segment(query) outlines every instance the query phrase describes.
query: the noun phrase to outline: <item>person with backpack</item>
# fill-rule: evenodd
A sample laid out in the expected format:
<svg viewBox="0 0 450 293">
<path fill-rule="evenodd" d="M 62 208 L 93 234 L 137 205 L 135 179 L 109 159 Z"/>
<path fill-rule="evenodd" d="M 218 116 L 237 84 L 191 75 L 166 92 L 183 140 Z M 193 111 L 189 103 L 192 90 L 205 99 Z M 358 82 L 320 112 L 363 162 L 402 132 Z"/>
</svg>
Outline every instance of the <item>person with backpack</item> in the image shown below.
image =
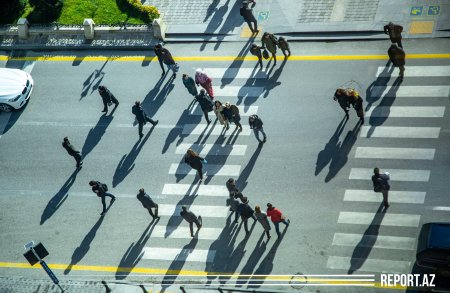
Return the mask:
<svg viewBox="0 0 450 293">
<path fill-rule="evenodd" d="M 212 80 L 202 69 L 198 68 L 196 71 L 195 78 L 195 83 L 203 87 L 211 98 L 214 99 L 214 96 L 212 84 Z"/>
<path fill-rule="evenodd" d="M 395 24 L 391 22 L 389 22 L 389 24 L 384 26 L 384 33 L 389 35 L 392 44 L 393 43 L 397 43 L 399 47 L 403 48 L 402 43 L 402 38 L 401 34 L 403 30 L 403 27 L 400 25 Z"/>
<path fill-rule="evenodd" d="M 101 85 L 98 87 L 98 91 L 102 99 L 104 105 L 104 109 L 101 111 L 106 113 L 108 110 L 108 105 L 112 105 L 113 102 L 115 105 L 115 109 L 119 104 L 119 102 L 115 97 L 109 90 L 106 86 Z"/>
<path fill-rule="evenodd" d="M 242 202 L 238 205 L 237 210 L 244 224 L 244 227 L 247 234 L 250 232 L 248 228 L 248 219 L 252 217 L 255 222 L 257 220 L 254 214 L 254 210 L 250 207 L 248 198 L 247 197 L 243 197 L 242 200 Z"/>
<path fill-rule="evenodd" d="M 250 29 L 253 34 L 257 34 L 259 32 L 257 23 L 257 19 L 255 17 L 253 13 L 253 7 L 255 6 L 255 2 L 251 7 L 247 4 L 249 3 L 243 3 L 240 9 L 240 15 L 243 17 L 245 22 L 247 22 L 248 25 Z M 253 25 L 255 27 L 252 27 L 252 23 Z"/>
<path fill-rule="evenodd" d="M 239 131 L 242 131 L 242 126 L 240 122 L 241 118 L 240 114 L 239 113 L 239 108 L 235 105 L 233 105 L 228 102 L 225 103 L 225 108 L 227 112 L 227 119 L 234 122 L 237 130 L 239 127 Z"/>
<path fill-rule="evenodd" d="M 159 206 L 153 200 L 145 191 L 144 188 L 140 188 L 139 191 L 138 195 L 137 193 L 137 198 L 141 203 L 143 206 L 143 207 L 147 209 L 150 215 L 153 219 L 154 220 L 160 219 L 160 217 L 158 215 Z M 156 209 L 155 210 L 155 212 L 153 214 L 152 208 Z"/>
<path fill-rule="evenodd" d="M 74 157 L 74 158 L 76 161 L 76 166 L 78 169 L 82 167 L 83 163 L 82 159 L 82 155 L 80 151 L 75 148 L 70 142 L 68 138 L 69 137 L 64 137 L 62 145 L 66 150 L 70 156 Z"/>
<path fill-rule="evenodd" d="M 263 124 L 262 120 L 257 116 L 259 115 L 252 115 L 250 116 L 249 117 L 249 123 L 250 129 L 253 129 L 256 139 L 258 140 L 260 144 L 266 142 L 266 138 L 267 138 L 266 134 L 263 129 Z M 260 131 L 263 135 L 263 140 L 261 141 L 259 137 L 259 133 Z"/>
<path fill-rule="evenodd" d="M 183 74 L 182 79 L 184 85 L 190 94 L 194 96 L 194 101 L 196 101 L 195 97 L 198 95 L 198 90 L 196 85 L 194 79 L 186 74 Z"/>
<path fill-rule="evenodd" d="M 225 107 L 224 106 L 220 101 L 216 100 L 214 103 L 214 112 L 221 125 L 223 125 L 228 131 L 229 127 L 229 122 L 226 117 L 222 114 Z"/>
<path fill-rule="evenodd" d="M 107 196 L 111 198 L 110 205 L 111 206 L 114 202 L 116 199 L 116 197 L 109 193 L 107 193 L 108 189 L 107 185 L 104 183 L 98 182 L 100 181 L 91 180 L 89 183 L 90 187 L 91 185 L 92 190 L 97 196 L 101 198 L 103 210 L 102 211 L 101 216 L 104 216 L 107 210 L 106 208 L 105 197 Z"/>
<path fill-rule="evenodd" d="M 195 237 L 194 233 L 193 232 L 193 224 L 195 223 L 197 227 L 197 232 L 201 229 L 202 225 L 202 217 L 199 215 L 198 217 L 192 212 L 188 210 L 186 206 L 182 206 L 182 211 L 180 212 L 180 216 L 189 223 L 191 237 Z"/>
<path fill-rule="evenodd" d="M 209 119 L 208 114 L 209 111 L 210 113 L 213 109 L 213 103 L 210 97 L 207 95 L 205 90 L 203 89 L 201 89 L 199 95 L 195 96 L 195 98 L 199 104 L 203 112 L 208 125 L 211 123 L 211 119 Z"/>
<path fill-rule="evenodd" d="M 179 68 L 178 64 L 175 62 L 171 54 L 168 49 L 164 48 L 163 48 L 161 44 L 157 44 L 154 48 L 154 51 L 158 59 L 161 68 L 163 72 L 162 71 L 162 76 L 166 75 L 165 74 L 165 70 L 163 64 L 163 63 L 167 65 L 168 69 L 173 71 L 172 79 L 173 77 L 174 79 Z"/>
<path fill-rule="evenodd" d="M 402 81 L 404 77 L 405 65 L 405 54 L 404 50 L 400 47 L 393 43 L 388 50 L 388 54 L 391 62 L 392 62 L 395 67 L 399 67 L 399 77 L 401 81 Z"/>
<path fill-rule="evenodd" d="M 148 116 L 147 115 L 141 105 L 140 101 L 136 101 L 134 106 L 132 108 L 132 112 L 136 117 L 136 119 L 138 123 L 138 127 L 139 137 L 142 138 L 143 136 L 143 126 L 148 122 L 149 122 L 154 126 L 156 126 L 159 122 L 159 120 L 154 121 L 153 119 Z"/>
<path fill-rule="evenodd" d="M 272 34 L 267 32 L 265 32 L 262 37 L 261 42 L 262 40 L 262 49 L 269 51 L 272 55 L 272 57 L 274 60 L 274 64 L 275 66 L 277 61 L 276 58 L 276 54 L 277 50 L 278 42 L 277 38 Z"/>
<path fill-rule="evenodd" d="M 262 51 L 261 53 L 262 48 L 256 44 L 254 43 L 253 42 L 250 49 L 250 53 L 258 58 L 258 64 L 260 65 L 260 69 L 263 69 L 262 58 Z"/>
<path fill-rule="evenodd" d="M 377 166 L 375 169 L 374 167 L 374 174 L 372 177 L 373 186 L 374 192 L 378 192 L 382 193 L 383 197 L 383 202 L 385 210 L 390 206 L 388 202 L 388 195 L 390 188 L 389 179 L 390 179 L 388 171 L 383 174 L 380 174 L 380 170 Z"/>
<path fill-rule="evenodd" d="M 195 151 L 190 148 L 189 148 L 186 153 L 184 158 L 184 162 L 196 170 L 200 178 L 200 182 L 204 181 L 203 180 L 203 173 L 202 169 L 203 167 L 203 163 L 207 162 L 204 158 L 200 157 Z"/>
<path fill-rule="evenodd" d="M 229 178 L 226 183 L 227 190 L 229 191 L 229 196 L 232 197 L 241 199 L 242 202 L 243 195 L 239 190 L 236 185 L 236 180 L 232 178 Z"/>
<path fill-rule="evenodd" d="M 285 57 L 286 58 L 291 55 L 290 47 L 287 41 L 284 37 L 279 37 L 278 42 L 279 47 L 282 51 Z M 285 53 L 288 52 L 288 54 Z"/>
</svg>

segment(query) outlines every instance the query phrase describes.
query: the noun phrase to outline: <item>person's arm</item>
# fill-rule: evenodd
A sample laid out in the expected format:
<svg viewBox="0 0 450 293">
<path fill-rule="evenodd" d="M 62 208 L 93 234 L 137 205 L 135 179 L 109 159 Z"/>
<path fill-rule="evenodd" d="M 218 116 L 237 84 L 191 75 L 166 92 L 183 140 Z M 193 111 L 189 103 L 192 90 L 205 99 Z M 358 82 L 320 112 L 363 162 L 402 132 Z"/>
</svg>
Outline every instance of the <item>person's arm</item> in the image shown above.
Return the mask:
<svg viewBox="0 0 450 293">
<path fill-rule="evenodd" d="M 385 34 L 389 34 L 389 29 L 388 25 L 385 25 L 384 28 L 384 32 Z"/>
</svg>

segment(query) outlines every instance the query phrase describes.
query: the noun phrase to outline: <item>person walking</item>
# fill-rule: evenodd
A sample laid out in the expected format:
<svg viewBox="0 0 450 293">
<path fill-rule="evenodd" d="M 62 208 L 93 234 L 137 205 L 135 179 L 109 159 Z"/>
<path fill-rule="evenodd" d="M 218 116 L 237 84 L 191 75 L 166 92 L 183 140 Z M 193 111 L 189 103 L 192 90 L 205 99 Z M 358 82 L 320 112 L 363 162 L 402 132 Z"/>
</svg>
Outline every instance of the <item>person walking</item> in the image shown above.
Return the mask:
<svg viewBox="0 0 450 293">
<path fill-rule="evenodd" d="M 74 158 L 76 161 L 76 166 L 77 168 L 81 168 L 83 163 L 82 159 L 82 155 L 80 151 L 75 148 L 70 142 L 68 138 L 69 137 L 64 137 L 62 145 L 66 150 L 70 156 L 74 157 Z"/>
<path fill-rule="evenodd" d="M 226 206 L 230 206 L 230 211 L 234 212 L 235 217 L 234 222 L 234 223 L 238 223 L 239 212 L 238 211 L 238 207 L 240 203 L 239 200 L 232 195 L 230 193 L 230 195 L 226 201 Z"/>
<path fill-rule="evenodd" d="M 336 89 L 333 99 L 339 103 L 340 107 L 344 110 L 346 118 L 347 119 L 349 119 L 349 115 L 350 101 L 347 91 L 343 88 L 339 88 L 337 89 Z"/>
<path fill-rule="evenodd" d="M 271 229 L 270 224 L 268 220 L 267 214 L 261 210 L 260 206 L 255 206 L 255 216 L 258 221 L 262 226 L 266 235 L 267 235 L 267 240 L 269 240 L 271 238 L 269 230 L 270 231 Z"/>
<path fill-rule="evenodd" d="M 199 104 L 201 108 L 208 125 L 211 123 L 211 119 L 209 119 L 208 114 L 208 112 L 213 111 L 213 108 L 214 106 L 211 98 L 207 95 L 205 90 L 201 88 L 200 93 L 200 94 L 195 97 L 196 100 Z"/>
<path fill-rule="evenodd" d="M 262 48 L 256 44 L 254 43 L 253 42 L 250 49 L 250 53 L 258 58 L 258 64 L 260 65 L 260 69 L 263 69 L 262 58 Z"/>
<path fill-rule="evenodd" d="M 385 210 L 390 206 L 388 202 L 388 195 L 390 188 L 389 182 L 390 177 L 388 172 L 383 173 L 385 174 L 380 174 L 380 170 L 378 167 L 374 168 L 374 174 L 372 177 L 374 192 L 381 192 L 383 196 L 383 202 Z"/>
<path fill-rule="evenodd" d="M 257 116 L 259 115 L 252 115 L 250 116 L 249 117 L 249 123 L 250 129 L 253 129 L 256 139 L 258 140 L 260 144 L 263 143 L 265 143 L 267 138 L 266 134 L 263 129 L 263 124 L 262 120 Z M 261 141 L 259 137 L 259 133 L 260 131 L 263 135 L 263 140 Z"/>
<path fill-rule="evenodd" d="M 190 94 L 194 96 L 194 101 L 196 101 L 195 97 L 198 95 L 198 90 L 196 85 L 194 79 L 186 74 L 183 74 L 182 79 L 184 85 L 187 89 Z"/>
<path fill-rule="evenodd" d="M 243 3 L 240 9 L 240 14 L 244 19 L 245 23 L 246 21 L 252 33 L 254 34 L 259 32 L 257 23 L 257 19 L 255 17 L 253 13 L 253 7 L 254 7 L 256 3 L 253 2 L 252 6 L 248 5 L 248 3 Z M 253 28 L 252 26 L 253 23 Z"/>
<path fill-rule="evenodd" d="M 198 217 L 192 212 L 188 210 L 186 206 L 182 206 L 182 210 L 180 213 L 181 217 L 189 223 L 191 237 L 194 237 L 193 228 L 193 224 L 195 223 L 197 227 L 197 232 L 201 229 L 202 225 L 202 219 L 200 215 Z"/>
<path fill-rule="evenodd" d="M 275 66 L 277 62 L 276 58 L 276 54 L 277 50 L 278 42 L 277 38 L 272 34 L 267 32 L 265 32 L 262 37 L 261 42 L 262 40 L 262 48 L 265 49 L 266 49 L 271 53 L 274 60 L 274 64 Z"/>
<path fill-rule="evenodd" d="M 177 72 L 179 68 L 178 64 L 175 62 L 171 54 L 168 49 L 164 48 L 163 48 L 161 44 L 157 44 L 154 48 L 154 51 L 158 59 L 161 68 L 163 72 L 162 71 L 162 76 L 166 75 L 165 74 L 165 70 L 163 64 L 163 63 L 167 65 L 168 69 L 173 71 L 172 78 L 175 78 Z"/>
<path fill-rule="evenodd" d="M 226 183 L 227 190 L 229 191 L 229 196 L 232 197 L 241 199 L 242 202 L 243 195 L 239 190 L 236 185 L 236 180 L 232 178 L 229 178 Z"/>
<path fill-rule="evenodd" d="M 285 57 L 286 58 L 291 55 L 290 47 L 287 41 L 284 37 L 279 37 L 278 40 L 279 47 L 282 51 Z M 288 54 L 285 53 L 287 52 Z"/>
<path fill-rule="evenodd" d="M 186 153 L 184 158 L 184 162 L 196 170 L 200 178 L 200 182 L 204 181 L 203 180 L 203 173 L 202 169 L 203 167 L 203 163 L 207 162 L 204 158 L 200 157 L 195 151 L 189 148 Z"/>
<path fill-rule="evenodd" d="M 214 103 L 214 112 L 221 125 L 223 125 L 228 131 L 229 127 L 229 122 L 225 116 L 223 114 L 224 106 L 220 101 L 216 100 Z"/>
<path fill-rule="evenodd" d="M 401 81 L 403 80 L 405 68 L 405 53 L 403 49 L 399 47 L 395 44 L 391 44 L 390 48 L 388 49 L 388 53 L 390 60 L 393 64 L 395 67 L 399 67 L 399 77 Z"/>
<path fill-rule="evenodd" d="M 279 238 L 281 235 L 281 234 L 279 230 L 279 224 L 282 223 L 286 225 L 287 226 L 289 226 L 290 222 L 290 221 L 288 218 L 286 221 L 286 218 L 279 209 L 275 208 L 271 203 L 268 203 L 267 206 L 267 216 L 270 217 L 275 227 L 276 232 Z"/>
<path fill-rule="evenodd" d="M 101 97 L 103 102 L 104 107 L 105 108 L 101 111 L 106 113 L 108 110 L 108 105 L 110 106 L 113 102 L 115 105 L 115 109 L 119 104 L 119 102 L 115 97 L 109 90 L 106 86 L 101 85 L 98 87 L 98 91 Z"/>
<path fill-rule="evenodd" d="M 240 215 L 243 222 L 246 233 L 247 233 L 251 232 L 248 230 L 248 219 L 251 218 L 256 221 L 256 218 L 254 214 L 254 210 L 250 207 L 248 198 L 247 197 L 243 197 L 242 200 L 242 202 L 238 204 L 237 210 Z"/>
<path fill-rule="evenodd" d="M 140 188 L 142 189 L 139 189 L 139 193 L 137 195 L 137 199 L 140 201 L 144 208 L 146 208 L 153 219 L 153 220 L 157 219 L 161 219 L 160 218 L 158 215 L 158 209 L 159 207 L 145 191 L 144 188 Z M 156 209 L 155 210 L 155 213 L 153 213 L 152 208 Z"/>
<path fill-rule="evenodd" d="M 357 91 L 353 89 L 350 89 L 346 92 L 348 92 L 350 103 L 352 105 L 356 112 L 358 117 L 360 118 L 361 124 L 364 124 L 364 117 L 363 100 Z"/>
<path fill-rule="evenodd" d="M 107 196 L 111 198 L 110 205 L 112 205 L 116 199 L 116 197 L 109 193 L 107 193 L 108 189 L 107 185 L 98 181 L 92 180 L 89 183 L 90 187 L 91 185 L 92 190 L 97 196 L 101 198 L 103 210 L 102 211 L 101 216 L 104 216 L 107 210 L 106 208 L 105 197 Z"/>
<path fill-rule="evenodd" d="M 211 98 L 214 99 L 214 96 L 212 84 L 212 80 L 203 70 L 199 68 L 196 70 L 195 79 L 195 83 L 203 87 Z"/>
<path fill-rule="evenodd" d="M 132 108 L 132 112 L 135 116 L 139 126 L 138 127 L 139 137 L 142 138 L 143 136 L 143 126 L 148 122 L 149 122 L 154 126 L 156 126 L 159 122 L 159 120 L 154 121 L 153 119 L 147 116 L 141 105 L 140 101 L 136 101 L 134 106 Z"/>
<path fill-rule="evenodd" d="M 392 44 L 393 43 L 397 43 L 399 47 L 403 48 L 402 43 L 402 38 L 401 34 L 403 30 L 403 27 L 400 25 L 395 24 L 391 22 L 389 22 L 387 26 L 386 24 L 384 27 L 384 33 L 389 35 Z"/>
<path fill-rule="evenodd" d="M 235 124 L 237 130 L 239 127 L 239 131 L 242 131 L 242 126 L 240 122 L 241 118 L 240 114 L 239 113 L 239 109 L 236 105 L 232 105 L 228 102 L 226 102 L 224 111 L 228 114 L 225 115 L 225 112 L 224 113 L 225 116 L 227 117 L 228 121 L 233 121 Z"/>
</svg>

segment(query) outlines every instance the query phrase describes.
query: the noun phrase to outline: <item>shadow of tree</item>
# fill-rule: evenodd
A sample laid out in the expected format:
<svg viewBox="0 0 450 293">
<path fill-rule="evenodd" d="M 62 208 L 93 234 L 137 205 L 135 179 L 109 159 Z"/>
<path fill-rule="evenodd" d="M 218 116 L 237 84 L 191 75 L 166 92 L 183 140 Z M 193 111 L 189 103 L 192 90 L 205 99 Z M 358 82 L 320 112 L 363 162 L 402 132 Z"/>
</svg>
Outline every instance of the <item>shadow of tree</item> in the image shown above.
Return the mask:
<svg viewBox="0 0 450 293">
<path fill-rule="evenodd" d="M 83 88 L 80 96 L 80 100 L 81 100 L 88 95 L 89 91 L 90 90 L 91 90 L 91 94 L 96 90 L 102 81 L 104 77 L 105 73 L 103 70 L 109 60 L 108 58 L 103 64 L 100 69 L 95 69 L 88 77 L 83 83 Z"/>
</svg>

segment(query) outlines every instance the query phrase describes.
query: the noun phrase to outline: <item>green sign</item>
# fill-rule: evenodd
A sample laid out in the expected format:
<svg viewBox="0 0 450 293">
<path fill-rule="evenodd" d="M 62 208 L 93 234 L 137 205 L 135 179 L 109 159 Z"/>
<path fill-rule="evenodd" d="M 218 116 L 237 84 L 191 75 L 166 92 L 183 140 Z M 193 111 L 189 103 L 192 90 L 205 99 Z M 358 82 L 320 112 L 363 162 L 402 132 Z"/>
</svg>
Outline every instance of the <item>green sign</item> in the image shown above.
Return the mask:
<svg viewBox="0 0 450 293">
<path fill-rule="evenodd" d="M 258 14 L 258 21 L 264 21 L 268 19 L 269 17 L 269 11 L 260 11 Z"/>
<path fill-rule="evenodd" d="M 423 11 L 423 6 L 415 6 L 411 7 L 411 10 L 410 15 L 413 16 L 421 16 Z"/>
<path fill-rule="evenodd" d="M 428 13 L 426 14 L 434 16 L 435 15 L 439 15 L 440 11 L 440 6 L 436 5 L 434 6 L 429 6 L 428 9 Z"/>
</svg>

